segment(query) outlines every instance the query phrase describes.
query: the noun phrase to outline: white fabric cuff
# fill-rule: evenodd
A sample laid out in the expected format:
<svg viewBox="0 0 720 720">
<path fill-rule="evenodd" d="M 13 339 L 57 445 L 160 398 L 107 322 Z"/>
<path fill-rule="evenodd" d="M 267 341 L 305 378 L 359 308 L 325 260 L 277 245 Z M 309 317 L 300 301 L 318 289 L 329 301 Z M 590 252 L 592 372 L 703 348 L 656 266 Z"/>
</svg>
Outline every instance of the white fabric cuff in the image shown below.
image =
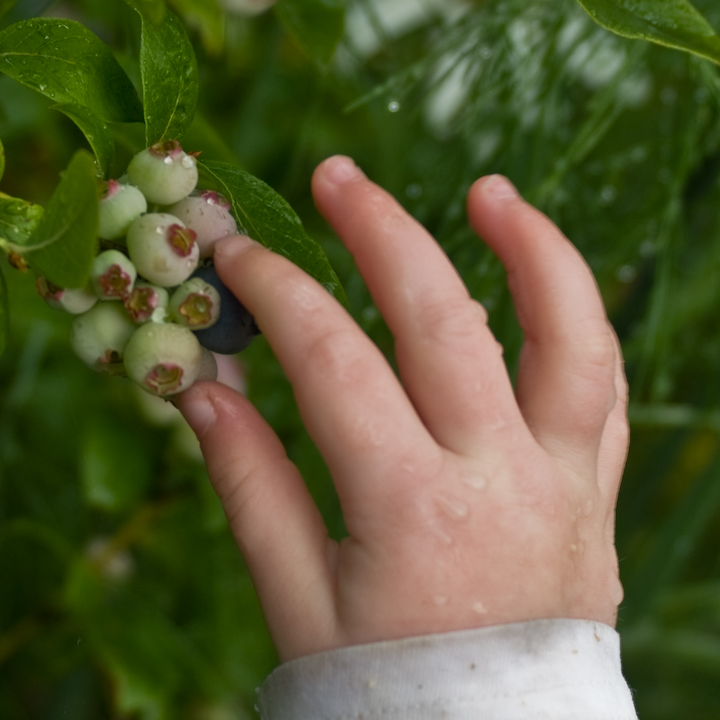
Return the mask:
<svg viewBox="0 0 720 720">
<path fill-rule="evenodd" d="M 271 674 L 260 689 L 258 708 L 264 720 L 463 720 L 637 720 L 631 694 L 621 672 L 619 635 L 610 627 L 593 621 L 560 619 L 535 621 L 354 646 L 307 656 L 281 665 Z"/>
</svg>

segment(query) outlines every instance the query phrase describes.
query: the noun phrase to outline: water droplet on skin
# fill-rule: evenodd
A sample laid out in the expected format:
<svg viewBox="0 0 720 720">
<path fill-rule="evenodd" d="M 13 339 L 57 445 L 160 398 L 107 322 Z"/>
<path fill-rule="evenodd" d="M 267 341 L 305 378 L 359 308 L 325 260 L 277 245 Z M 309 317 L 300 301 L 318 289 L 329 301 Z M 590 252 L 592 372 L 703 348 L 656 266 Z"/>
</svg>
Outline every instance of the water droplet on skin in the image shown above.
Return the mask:
<svg viewBox="0 0 720 720">
<path fill-rule="evenodd" d="M 395 100 L 393 100 L 389 102 L 388 107 L 388 111 L 392 113 L 396 113 L 400 110 L 401 106 L 399 102 Z"/>
<path fill-rule="evenodd" d="M 488 483 L 486 478 L 480 475 L 471 475 L 471 476 L 463 478 L 463 482 L 473 488 L 478 490 L 482 490 L 486 489 Z"/>
<path fill-rule="evenodd" d="M 483 603 L 478 601 L 473 604 L 472 609 L 476 614 L 483 615 L 488 613 L 488 611 L 483 604 Z"/>
<path fill-rule="evenodd" d="M 469 508 L 466 502 L 465 502 L 459 498 L 447 495 L 438 495 L 435 499 L 440 510 L 446 515 L 455 520 L 465 520 L 469 515 Z"/>
</svg>

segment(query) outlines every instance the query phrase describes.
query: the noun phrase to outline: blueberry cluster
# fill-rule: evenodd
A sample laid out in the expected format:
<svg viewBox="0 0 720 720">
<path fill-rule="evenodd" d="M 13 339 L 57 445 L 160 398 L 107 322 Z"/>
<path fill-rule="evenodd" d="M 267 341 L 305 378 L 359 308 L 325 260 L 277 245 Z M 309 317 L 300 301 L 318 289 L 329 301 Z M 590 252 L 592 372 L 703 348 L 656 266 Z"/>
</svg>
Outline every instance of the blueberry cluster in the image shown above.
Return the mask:
<svg viewBox="0 0 720 720">
<path fill-rule="evenodd" d="M 200 379 L 216 379 L 217 367 L 213 353 L 234 354 L 245 348 L 259 331 L 251 315 L 220 280 L 212 262 L 215 242 L 238 231 L 228 203 L 214 191 L 197 191 L 198 173 L 195 156 L 185 153 L 177 141 L 159 143 L 138 153 L 131 161 L 123 179 L 109 181 L 104 195 L 99 202 L 99 234 L 102 250 L 93 261 L 88 287 L 61 289 L 39 276 L 37 290 L 49 305 L 77 315 L 73 323 L 71 341 L 74 351 L 89 366 L 98 371 L 128 376 L 141 387 L 154 395 L 169 396 L 183 391 Z"/>
</svg>

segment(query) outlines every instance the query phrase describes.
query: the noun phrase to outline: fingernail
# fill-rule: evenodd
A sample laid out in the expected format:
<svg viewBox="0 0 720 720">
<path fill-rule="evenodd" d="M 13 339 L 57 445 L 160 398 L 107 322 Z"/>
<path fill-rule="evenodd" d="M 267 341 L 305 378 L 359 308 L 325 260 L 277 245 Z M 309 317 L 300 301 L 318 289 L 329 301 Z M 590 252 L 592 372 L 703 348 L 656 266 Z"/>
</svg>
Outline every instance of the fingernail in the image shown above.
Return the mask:
<svg viewBox="0 0 720 720">
<path fill-rule="evenodd" d="M 508 179 L 501 175 L 492 175 L 487 177 L 483 185 L 484 191 L 497 199 L 510 199 L 518 197 L 518 193 L 515 187 Z"/>
<path fill-rule="evenodd" d="M 351 158 L 344 156 L 335 156 L 326 161 L 325 169 L 327 178 L 336 185 L 342 185 L 351 182 L 360 178 L 365 177 L 364 173 L 359 169 Z"/>
<path fill-rule="evenodd" d="M 216 422 L 217 416 L 213 405 L 207 393 L 201 389 L 197 388 L 191 388 L 182 394 L 181 403 L 181 410 L 186 420 L 193 430 L 198 438 L 202 438 L 212 425 Z"/>
<path fill-rule="evenodd" d="M 230 258 L 243 252 L 252 247 L 262 246 L 259 243 L 244 235 L 232 235 L 218 241 L 215 246 L 214 251 L 215 256 L 221 255 L 226 258 Z"/>
</svg>

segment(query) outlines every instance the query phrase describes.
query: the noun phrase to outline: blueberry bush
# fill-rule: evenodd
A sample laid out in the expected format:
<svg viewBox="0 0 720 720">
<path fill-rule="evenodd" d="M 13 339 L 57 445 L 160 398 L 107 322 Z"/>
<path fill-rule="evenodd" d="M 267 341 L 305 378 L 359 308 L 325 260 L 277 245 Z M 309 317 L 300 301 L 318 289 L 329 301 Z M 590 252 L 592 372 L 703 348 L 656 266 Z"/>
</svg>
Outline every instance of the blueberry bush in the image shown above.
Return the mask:
<svg viewBox="0 0 720 720">
<path fill-rule="evenodd" d="M 623 346 L 631 389 L 632 447 L 618 509 L 618 544 L 626 596 L 619 616 L 625 667 L 642 720 L 719 717 L 720 667 L 720 243 L 720 6 L 709 0 L 352 0 L 0 0 L 0 718 L 11 720 L 222 720 L 254 717 L 255 689 L 276 661 L 251 584 L 210 486 L 194 439 L 173 406 L 154 396 L 182 391 L 193 378 L 220 376 L 248 393 L 299 465 L 334 537 L 345 531 L 327 470 L 301 425 L 288 383 L 249 313 L 228 294 L 211 265 L 214 241 L 237 229 L 291 259 L 316 278 L 344 304 L 392 362 L 392 339 L 345 251 L 312 207 L 308 184 L 313 167 L 330 153 L 347 153 L 392 193 L 438 238 L 475 297 L 484 303 L 513 372 L 522 340 L 499 263 L 468 230 L 463 201 L 470 183 L 483 173 L 503 172 L 574 241 L 593 268 Z M 151 277 L 154 253 L 164 253 L 175 273 Z"/>
</svg>

